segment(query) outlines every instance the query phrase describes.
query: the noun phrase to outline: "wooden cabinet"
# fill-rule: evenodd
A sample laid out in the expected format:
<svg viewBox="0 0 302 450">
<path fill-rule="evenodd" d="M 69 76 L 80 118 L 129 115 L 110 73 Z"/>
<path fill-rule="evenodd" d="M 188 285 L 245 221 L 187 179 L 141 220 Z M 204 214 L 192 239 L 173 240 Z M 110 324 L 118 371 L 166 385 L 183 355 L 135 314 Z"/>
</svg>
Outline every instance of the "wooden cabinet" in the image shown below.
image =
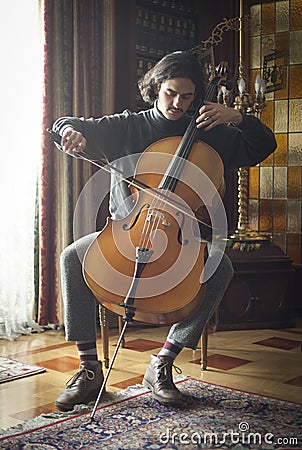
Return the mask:
<svg viewBox="0 0 302 450">
<path fill-rule="evenodd" d="M 226 252 L 232 261 L 234 269 L 234 276 L 221 303 L 218 308 L 213 319 L 215 330 L 270 328 L 280 328 L 292 326 L 292 259 L 284 254 L 280 248 L 271 243 L 267 243 L 259 251 L 244 252 L 237 250 L 227 249 Z"/>
</svg>

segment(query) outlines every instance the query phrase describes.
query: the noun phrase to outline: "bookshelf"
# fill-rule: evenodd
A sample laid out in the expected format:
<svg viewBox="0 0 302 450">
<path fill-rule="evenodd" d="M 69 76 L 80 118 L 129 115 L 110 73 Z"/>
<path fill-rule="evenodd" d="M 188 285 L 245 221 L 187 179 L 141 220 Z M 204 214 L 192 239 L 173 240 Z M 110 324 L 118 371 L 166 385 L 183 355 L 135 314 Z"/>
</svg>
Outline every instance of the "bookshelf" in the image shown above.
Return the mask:
<svg viewBox="0 0 302 450">
<path fill-rule="evenodd" d="M 135 3 L 135 38 L 136 82 L 160 59 L 165 55 L 174 51 L 181 50 L 188 50 L 198 44 L 198 21 L 194 0 L 176 0 L 172 1 L 158 0 L 137 0 Z M 146 107 L 140 96 L 138 89 L 136 89 L 136 108 L 141 109 Z"/>
</svg>

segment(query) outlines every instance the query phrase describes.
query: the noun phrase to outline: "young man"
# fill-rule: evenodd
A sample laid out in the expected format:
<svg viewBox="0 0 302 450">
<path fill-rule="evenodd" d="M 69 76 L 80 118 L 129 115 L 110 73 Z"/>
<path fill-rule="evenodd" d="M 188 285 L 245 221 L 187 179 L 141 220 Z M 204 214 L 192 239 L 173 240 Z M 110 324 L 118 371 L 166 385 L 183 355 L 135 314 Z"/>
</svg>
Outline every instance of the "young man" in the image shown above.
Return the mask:
<svg viewBox="0 0 302 450">
<path fill-rule="evenodd" d="M 190 120 L 187 114 L 196 99 L 203 95 L 204 83 L 201 68 L 195 56 L 188 52 L 176 52 L 166 56 L 151 69 L 140 82 L 139 86 L 143 99 L 153 105 L 150 109 L 135 114 L 127 110 L 122 113 L 95 119 L 88 119 L 69 117 L 60 118 L 54 123 L 53 130 L 62 136 L 61 144 L 65 152 L 71 154 L 87 150 L 93 157 L 101 159 L 104 155 L 112 162 L 124 156 L 143 152 L 150 144 L 167 137 L 183 135 Z M 96 301 L 83 279 L 81 261 L 88 247 L 97 235 L 93 234 L 82 238 L 69 246 L 63 251 L 61 259 L 63 297 L 65 308 L 66 340 L 76 342 L 80 360 L 80 369 L 67 387 L 58 398 L 56 402 L 57 407 L 63 411 L 72 410 L 74 405 L 82 403 L 86 404 L 96 399 L 103 381 L 102 365 L 98 360 L 96 348 Z M 220 155 L 226 170 L 258 164 L 276 149 L 276 143 L 273 133 L 255 117 L 242 115 L 238 110 L 206 101 L 200 109 L 196 123 L 198 139 L 207 143 Z M 180 404 L 183 396 L 173 383 L 172 368 L 174 360 L 184 347 L 195 349 L 197 345 L 205 325 L 220 302 L 233 275 L 232 264 L 224 254 L 217 269 L 207 283 L 206 292 L 201 305 L 193 315 L 171 327 L 164 345 L 157 355 L 152 355 L 144 379 L 144 384 L 152 390 L 153 397 L 164 404 Z M 110 196 L 110 213 L 114 219 L 123 217 L 130 212 L 124 200 L 129 196 L 129 189 L 126 183 L 117 181 L 113 175 Z M 232 122 L 233 126 L 225 125 Z"/>
</svg>

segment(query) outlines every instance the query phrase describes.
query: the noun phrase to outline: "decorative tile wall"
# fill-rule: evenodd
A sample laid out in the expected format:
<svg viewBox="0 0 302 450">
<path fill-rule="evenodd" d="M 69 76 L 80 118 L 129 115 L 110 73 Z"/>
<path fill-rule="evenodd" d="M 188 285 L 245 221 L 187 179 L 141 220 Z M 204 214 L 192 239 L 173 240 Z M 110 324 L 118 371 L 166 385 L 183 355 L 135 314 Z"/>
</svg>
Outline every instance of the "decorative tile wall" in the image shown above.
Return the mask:
<svg viewBox="0 0 302 450">
<path fill-rule="evenodd" d="M 250 168 L 249 179 L 249 217 L 251 229 L 272 233 L 274 242 L 282 248 L 284 252 L 293 258 L 294 264 L 301 265 L 302 257 L 301 223 L 302 205 L 302 57 L 302 0 L 282 0 L 261 4 L 255 4 L 250 7 L 250 39 L 251 49 L 250 54 L 251 84 L 259 71 L 263 72 L 264 56 L 277 54 L 273 58 L 279 72 L 277 78 L 276 83 L 266 95 L 266 107 L 260 119 L 273 130 L 276 136 L 278 147 L 274 154 L 257 166 Z M 277 52 L 283 52 L 286 56 L 286 63 L 283 56 L 278 56 Z"/>
</svg>

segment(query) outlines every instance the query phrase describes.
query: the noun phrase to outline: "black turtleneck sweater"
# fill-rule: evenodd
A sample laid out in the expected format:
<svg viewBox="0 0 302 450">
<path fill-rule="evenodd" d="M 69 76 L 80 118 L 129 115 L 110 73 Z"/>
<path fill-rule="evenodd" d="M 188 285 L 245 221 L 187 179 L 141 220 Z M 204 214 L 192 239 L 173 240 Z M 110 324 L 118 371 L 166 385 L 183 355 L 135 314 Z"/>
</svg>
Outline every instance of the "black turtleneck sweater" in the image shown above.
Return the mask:
<svg viewBox="0 0 302 450">
<path fill-rule="evenodd" d="M 115 161 L 114 165 L 123 170 L 127 177 L 132 177 L 138 157 L 150 144 L 167 137 L 183 135 L 191 119 L 185 115 L 180 120 L 173 121 L 165 118 L 156 105 L 152 108 L 138 113 L 134 113 L 127 110 L 120 114 L 111 115 L 96 119 L 92 118 L 87 119 L 71 117 L 62 117 L 54 123 L 53 130 L 62 135 L 65 128 L 71 126 L 84 135 L 87 141 L 87 147 L 86 151 L 94 157 L 101 159 L 105 156 L 110 162 Z M 220 156 L 224 164 L 225 170 L 256 165 L 264 159 L 275 150 L 276 146 L 275 138 L 271 130 L 253 116 L 244 116 L 242 123 L 238 127 L 223 125 L 219 125 L 210 131 L 198 130 L 197 138 L 211 146 Z M 125 198 L 129 196 L 129 190 L 125 183 L 120 183 L 119 178 L 112 176 L 111 184 L 110 211 L 114 219 L 122 216 L 129 212 L 121 206 Z M 117 159 L 127 157 L 122 160 Z"/>
</svg>

